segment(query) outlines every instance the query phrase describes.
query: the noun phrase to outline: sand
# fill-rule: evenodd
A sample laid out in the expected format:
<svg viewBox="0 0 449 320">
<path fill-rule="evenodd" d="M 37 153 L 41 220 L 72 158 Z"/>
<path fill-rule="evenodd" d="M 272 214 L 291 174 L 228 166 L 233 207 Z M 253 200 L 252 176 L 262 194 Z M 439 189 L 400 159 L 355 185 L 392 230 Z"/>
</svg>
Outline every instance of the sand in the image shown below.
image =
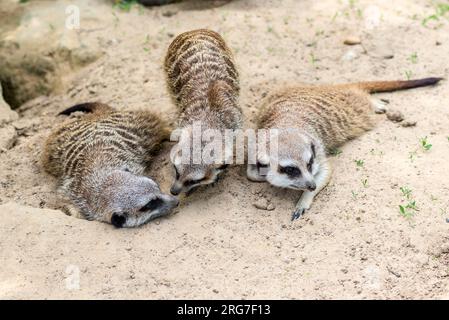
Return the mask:
<svg viewBox="0 0 449 320">
<path fill-rule="evenodd" d="M 178 4 L 127 12 L 112 8 L 100 26 L 89 20 L 81 23 L 81 36 L 102 44 L 103 56 L 83 69 L 68 75 L 64 87 L 51 95 L 35 98 L 18 108 L 19 118 L 1 127 L 1 141 L 9 139 L 0 154 L 0 298 L 26 299 L 81 298 L 165 299 L 169 298 L 306 299 L 398 299 L 449 298 L 449 161 L 449 85 L 446 80 L 436 87 L 376 95 L 389 101 L 389 108 L 400 110 L 408 121 L 417 121 L 416 126 L 404 127 L 379 115 L 379 124 L 375 129 L 344 145 L 331 160 L 334 170 L 332 179 L 303 218 L 292 223 L 290 217 L 299 193 L 247 181 L 244 168 L 234 166 L 217 185 L 201 189 L 184 200 L 176 213 L 135 229 L 116 229 L 110 225 L 67 216 L 60 210 L 55 178 L 45 174 L 39 164 L 43 139 L 56 124 L 55 113 L 76 103 L 90 101 L 102 101 L 122 110 L 145 108 L 159 111 L 165 116 L 173 118 L 175 110 L 165 86 L 162 64 L 165 51 L 175 35 L 194 28 L 210 28 L 221 33 L 235 54 L 241 77 L 241 103 L 246 119 L 246 126 L 251 128 L 263 95 L 284 83 L 340 83 L 350 81 L 386 79 L 405 79 L 407 74 L 413 77 L 439 76 L 448 77 L 449 23 L 445 17 L 424 27 L 421 20 L 435 12 L 432 3 L 424 0 L 414 1 L 355 1 L 352 6 L 346 1 L 286 1 L 250 0 L 230 2 L 220 7 Z M 169 189 L 173 173 L 168 160 L 168 143 L 150 171 L 165 189 Z M 254 207 L 263 197 L 276 208 L 272 212 Z M 403 215 L 398 208 L 414 201 L 417 210 L 406 208 Z M 363 44 L 344 45 L 345 39 L 359 38 Z M 427 151 L 421 144 L 424 137 L 431 146 Z"/>
</svg>

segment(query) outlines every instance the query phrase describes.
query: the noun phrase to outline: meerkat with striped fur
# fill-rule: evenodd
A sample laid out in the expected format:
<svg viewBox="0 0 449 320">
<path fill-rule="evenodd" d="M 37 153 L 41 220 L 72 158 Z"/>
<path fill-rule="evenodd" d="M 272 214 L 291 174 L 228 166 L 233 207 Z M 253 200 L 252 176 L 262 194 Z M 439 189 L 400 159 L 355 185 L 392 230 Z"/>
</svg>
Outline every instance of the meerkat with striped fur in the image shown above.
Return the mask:
<svg viewBox="0 0 449 320">
<path fill-rule="evenodd" d="M 162 140 L 167 139 L 169 133 L 164 121 L 149 111 L 119 112 L 104 104 L 98 103 L 86 103 L 71 107 L 60 113 L 65 116 L 78 111 L 90 113 L 78 118 L 73 118 L 66 121 L 52 132 L 46 141 L 43 153 L 43 167 L 49 173 L 60 179 L 60 191 L 71 200 L 71 209 L 75 208 L 84 217 L 89 220 L 96 220 L 110 223 L 117 227 L 136 227 L 152 219 L 169 213 L 179 203 L 175 197 L 161 192 L 157 183 L 143 175 L 151 159 L 153 151 L 158 148 Z"/>
<path fill-rule="evenodd" d="M 242 125 L 242 112 L 237 103 L 239 92 L 238 73 L 235 66 L 232 53 L 221 36 L 216 32 L 204 29 L 200 29 L 183 33 L 176 37 L 169 47 L 165 60 L 165 69 L 167 77 L 168 88 L 179 111 L 178 127 L 183 132 L 175 148 L 179 150 L 173 154 L 172 161 L 174 165 L 176 177 L 171 189 L 171 193 L 176 195 L 182 192 L 189 192 L 198 186 L 205 185 L 215 182 L 227 166 L 230 160 L 223 156 L 212 163 L 194 163 L 191 156 L 187 164 L 181 158 L 180 150 L 192 149 L 192 140 L 195 123 L 200 123 L 202 132 L 207 129 L 213 129 L 223 132 L 227 129 L 239 129 Z M 201 141 L 201 151 L 204 147 L 204 141 Z M 224 148 L 232 148 L 231 144 Z"/>
<path fill-rule="evenodd" d="M 257 153 L 257 164 L 247 164 L 247 177 L 253 181 L 266 181 L 275 186 L 303 191 L 292 216 L 292 220 L 299 218 L 311 205 L 315 196 L 326 186 L 330 178 L 331 170 L 327 157 L 328 153 L 348 140 L 358 137 L 364 132 L 373 128 L 375 124 L 374 111 L 380 113 L 385 112 L 385 105 L 371 97 L 371 93 L 395 91 L 437 84 L 442 78 L 426 78 L 417 80 L 401 81 L 378 81 L 339 85 L 305 86 L 286 88 L 269 96 L 265 101 L 259 115 L 258 127 L 265 129 L 277 129 L 277 154 Z"/>
</svg>

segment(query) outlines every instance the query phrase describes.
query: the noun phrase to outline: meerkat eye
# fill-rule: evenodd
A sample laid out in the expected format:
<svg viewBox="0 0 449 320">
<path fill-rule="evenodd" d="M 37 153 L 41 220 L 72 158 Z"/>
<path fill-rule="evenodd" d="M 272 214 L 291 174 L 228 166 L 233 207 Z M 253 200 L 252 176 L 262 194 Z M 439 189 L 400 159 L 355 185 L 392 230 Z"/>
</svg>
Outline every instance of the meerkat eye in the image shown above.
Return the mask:
<svg viewBox="0 0 449 320">
<path fill-rule="evenodd" d="M 220 166 L 216 169 L 220 170 L 224 170 L 229 167 L 229 164 L 224 164 Z"/>
<path fill-rule="evenodd" d="M 152 211 L 160 207 L 163 203 L 164 202 L 160 199 L 158 198 L 150 200 L 145 206 L 143 206 L 140 210 L 141 212 L 146 211 Z"/>
<path fill-rule="evenodd" d="M 262 164 L 261 162 L 257 161 L 257 168 L 267 168 L 268 166 L 268 164 Z"/>
<path fill-rule="evenodd" d="M 312 142 L 311 144 L 312 156 L 313 154 L 312 158 L 316 156 L 316 153 L 315 146 Z"/>
<path fill-rule="evenodd" d="M 301 172 L 299 168 L 292 166 L 284 166 L 286 167 L 281 167 L 279 168 L 279 172 L 287 175 L 290 177 L 299 177 L 301 174 Z"/>
</svg>

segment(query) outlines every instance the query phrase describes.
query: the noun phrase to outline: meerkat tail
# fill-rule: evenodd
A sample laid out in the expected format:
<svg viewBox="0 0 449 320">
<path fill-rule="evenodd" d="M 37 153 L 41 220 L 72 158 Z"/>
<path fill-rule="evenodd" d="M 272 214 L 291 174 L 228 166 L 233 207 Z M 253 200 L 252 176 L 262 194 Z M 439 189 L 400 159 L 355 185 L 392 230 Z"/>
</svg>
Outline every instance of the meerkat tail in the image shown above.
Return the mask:
<svg viewBox="0 0 449 320">
<path fill-rule="evenodd" d="M 89 103 L 84 103 L 76 105 L 66 109 L 58 114 L 59 115 L 70 115 L 71 113 L 78 112 L 93 113 L 102 112 L 113 111 L 113 108 L 112 108 L 105 104 L 98 102 L 87 102 Z"/>
<path fill-rule="evenodd" d="M 372 81 L 355 83 L 344 85 L 342 86 L 347 87 L 355 87 L 359 88 L 364 91 L 371 93 L 390 92 L 400 90 L 404 90 L 414 88 L 434 85 L 444 78 L 436 77 L 430 77 L 428 78 L 417 79 L 411 80 L 383 81 Z"/>
</svg>

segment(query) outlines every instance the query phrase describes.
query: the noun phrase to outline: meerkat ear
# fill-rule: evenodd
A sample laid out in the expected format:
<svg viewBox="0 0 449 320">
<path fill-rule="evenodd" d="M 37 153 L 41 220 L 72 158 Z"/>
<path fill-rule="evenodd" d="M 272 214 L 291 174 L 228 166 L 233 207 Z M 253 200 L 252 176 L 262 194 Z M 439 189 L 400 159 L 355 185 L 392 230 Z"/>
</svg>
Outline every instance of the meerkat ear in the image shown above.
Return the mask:
<svg viewBox="0 0 449 320">
<path fill-rule="evenodd" d="M 219 80 L 212 82 L 213 83 L 209 86 L 208 93 L 208 97 L 211 107 L 219 107 L 233 102 L 234 98 L 232 94 L 231 95 L 232 89 L 225 81 L 221 80 Z"/>
<path fill-rule="evenodd" d="M 114 109 L 113 108 L 105 104 L 98 102 L 87 102 L 89 103 L 84 103 L 75 105 L 62 111 L 57 115 L 70 115 L 71 113 L 78 112 L 92 113 L 99 112 L 104 112 L 111 111 Z"/>
</svg>

